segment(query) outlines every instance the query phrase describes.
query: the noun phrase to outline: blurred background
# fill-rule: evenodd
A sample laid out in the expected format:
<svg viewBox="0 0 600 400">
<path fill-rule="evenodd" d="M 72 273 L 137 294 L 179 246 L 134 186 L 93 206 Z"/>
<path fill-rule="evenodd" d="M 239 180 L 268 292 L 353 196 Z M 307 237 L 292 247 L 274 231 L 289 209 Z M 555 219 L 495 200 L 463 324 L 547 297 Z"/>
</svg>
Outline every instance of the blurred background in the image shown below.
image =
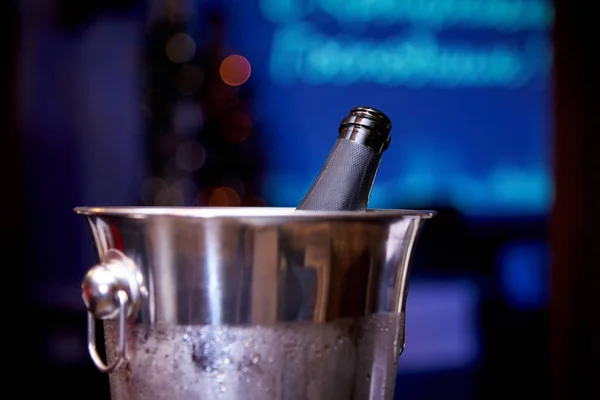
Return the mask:
<svg viewBox="0 0 600 400">
<path fill-rule="evenodd" d="M 597 351 L 592 298 L 580 295 L 598 287 L 589 270 L 591 241 L 598 239 L 597 187 L 597 143 L 588 120 L 598 105 L 591 91 L 599 81 L 589 78 L 583 37 L 593 38 L 593 22 L 576 24 L 574 15 L 586 18 L 584 11 L 543 0 L 26 0 L 3 2 L 3 110 L 2 161 L 3 249 L 23 297 L 6 318 L 15 322 L 13 345 L 19 371 L 30 368 L 47 392 L 70 398 L 109 399 L 108 378 L 94 368 L 86 349 L 86 312 L 80 296 L 80 281 L 97 256 L 85 221 L 71 212 L 74 206 L 110 205 L 297 206 L 332 148 L 340 121 L 354 105 L 371 105 L 387 113 L 393 122 L 392 144 L 385 154 L 373 189 L 371 208 L 428 208 L 440 212 L 423 232 L 412 271 L 407 320 L 407 347 L 399 363 L 397 399 L 478 399 L 517 393 L 538 398 L 561 393 L 555 382 L 580 391 L 564 398 L 586 398 L 582 379 L 597 371 Z M 556 83 L 554 69 L 562 59 L 570 79 Z M 565 21 L 562 36 L 557 33 L 561 14 Z M 562 293 L 553 309 L 549 300 Z"/>
</svg>

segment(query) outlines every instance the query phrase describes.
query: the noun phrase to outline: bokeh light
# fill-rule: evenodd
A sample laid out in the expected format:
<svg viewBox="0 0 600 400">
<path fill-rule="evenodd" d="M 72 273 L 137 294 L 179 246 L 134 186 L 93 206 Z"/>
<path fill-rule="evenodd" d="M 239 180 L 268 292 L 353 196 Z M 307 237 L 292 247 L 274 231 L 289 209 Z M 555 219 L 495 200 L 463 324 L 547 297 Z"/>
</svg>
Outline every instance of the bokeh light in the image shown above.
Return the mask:
<svg viewBox="0 0 600 400">
<path fill-rule="evenodd" d="M 223 186 L 224 187 L 219 187 L 213 190 L 210 196 L 208 203 L 209 206 L 227 206 L 231 207 L 240 206 L 241 202 L 239 196 L 235 190 L 229 187 Z"/>
<path fill-rule="evenodd" d="M 201 168 L 204 164 L 206 157 L 206 153 L 204 147 L 199 142 L 193 141 L 185 141 L 178 146 L 176 153 L 176 157 L 177 165 L 184 171 L 192 172 Z"/>
<path fill-rule="evenodd" d="M 241 85 L 247 81 L 251 74 L 251 66 L 248 60 L 244 57 L 240 55 L 232 55 L 225 58 L 222 62 L 220 68 L 220 74 L 223 81 L 230 86 L 237 86 Z"/>
<path fill-rule="evenodd" d="M 243 181 L 237 177 L 233 176 L 227 176 L 221 180 L 221 185 L 224 186 L 229 187 L 235 190 L 238 194 L 240 198 L 244 198 L 246 190 L 245 185 Z"/>
<path fill-rule="evenodd" d="M 202 127 L 204 122 L 204 114 L 202 109 L 199 104 L 190 100 L 178 102 L 174 107 L 173 112 L 173 129 L 176 134 L 181 137 L 194 137 Z"/>
<path fill-rule="evenodd" d="M 175 63 L 183 63 L 189 61 L 194 55 L 196 51 L 196 45 L 193 39 L 188 35 L 184 33 L 177 33 L 170 38 L 167 42 L 165 48 L 166 54 L 169 60 Z"/>
<path fill-rule="evenodd" d="M 171 189 L 176 190 L 181 194 L 184 200 L 184 205 L 195 205 L 196 199 L 198 195 L 198 188 L 196 184 L 190 176 L 188 176 L 175 180 L 171 185 Z"/>
<path fill-rule="evenodd" d="M 173 187 L 169 187 L 169 194 L 167 206 L 181 206 L 185 205 L 185 200 L 183 195 L 179 190 L 179 189 Z"/>
<path fill-rule="evenodd" d="M 178 187 L 169 186 L 167 182 L 157 177 L 153 177 L 144 182 L 142 187 L 141 198 L 145 206 L 179 206 L 184 205 L 184 197 L 181 191 Z"/>
<path fill-rule="evenodd" d="M 141 199 L 144 205 L 150 206 L 155 205 L 162 205 L 167 203 L 168 199 L 168 186 L 166 182 L 160 178 L 152 177 L 145 181 L 141 189 Z"/>
</svg>

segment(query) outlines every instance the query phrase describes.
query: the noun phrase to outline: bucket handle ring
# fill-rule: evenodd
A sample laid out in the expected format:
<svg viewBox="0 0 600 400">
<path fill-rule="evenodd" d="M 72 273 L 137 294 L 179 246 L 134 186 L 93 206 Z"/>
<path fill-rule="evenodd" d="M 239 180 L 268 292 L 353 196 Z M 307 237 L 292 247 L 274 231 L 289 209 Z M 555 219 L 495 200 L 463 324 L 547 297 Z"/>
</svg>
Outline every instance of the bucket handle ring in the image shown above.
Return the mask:
<svg viewBox="0 0 600 400">
<path fill-rule="evenodd" d="M 118 338 L 118 345 L 116 351 L 115 358 L 112 363 L 108 365 L 104 363 L 97 351 L 95 340 L 95 317 L 93 313 L 88 310 L 87 315 L 87 324 L 88 350 L 91 358 L 96 367 L 102 372 L 107 373 L 111 373 L 121 366 L 125 360 L 126 347 L 125 330 L 128 296 L 124 290 L 119 290 L 116 294 L 119 304 Z"/>
<path fill-rule="evenodd" d="M 87 343 L 90 356 L 97 369 L 105 373 L 112 373 L 126 361 L 126 325 L 128 317 L 132 317 L 139 308 L 140 294 L 143 290 L 142 276 L 134 262 L 120 251 L 115 249 L 110 249 L 104 254 L 102 263 L 94 266 L 87 272 L 82 283 L 82 297 L 87 308 Z M 96 345 L 96 319 L 110 320 L 118 318 L 118 339 L 113 361 L 109 364 L 105 363 L 98 353 Z"/>
</svg>

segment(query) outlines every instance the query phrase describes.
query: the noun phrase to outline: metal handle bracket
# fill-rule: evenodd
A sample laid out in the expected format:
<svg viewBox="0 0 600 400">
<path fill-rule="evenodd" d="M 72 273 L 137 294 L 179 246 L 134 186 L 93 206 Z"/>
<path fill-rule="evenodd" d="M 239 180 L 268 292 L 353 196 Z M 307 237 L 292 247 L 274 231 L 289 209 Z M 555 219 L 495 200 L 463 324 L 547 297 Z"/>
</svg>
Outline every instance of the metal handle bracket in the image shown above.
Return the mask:
<svg viewBox="0 0 600 400">
<path fill-rule="evenodd" d="M 103 262 L 91 268 L 83 279 L 82 286 L 82 297 L 87 308 L 87 321 L 88 351 L 96 367 L 102 372 L 111 373 L 121 366 L 126 360 L 126 324 L 127 318 L 133 315 L 139 307 L 142 278 L 134 262 L 117 249 L 111 249 L 106 252 L 103 258 Z M 97 351 L 95 334 L 96 319 L 109 320 L 118 318 L 118 343 L 114 360 L 109 364 L 104 363 Z"/>
</svg>

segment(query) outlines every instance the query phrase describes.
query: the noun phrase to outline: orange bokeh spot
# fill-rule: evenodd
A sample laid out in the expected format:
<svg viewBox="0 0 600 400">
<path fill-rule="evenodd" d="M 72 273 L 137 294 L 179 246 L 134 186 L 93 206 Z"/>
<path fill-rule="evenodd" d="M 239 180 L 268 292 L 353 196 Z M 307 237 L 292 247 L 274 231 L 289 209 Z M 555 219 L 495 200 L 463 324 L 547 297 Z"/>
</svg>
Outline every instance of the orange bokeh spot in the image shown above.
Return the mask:
<svg viewBox="0 0 600 400">
<path fill-rule="evenodd" d="M 219 187 L 213 190 L 208 201 L 209 206 L 218 206 L 231 207 L 240 206 L 241 201 L 239 196 L 235 190 L 229 187 Z"/>
<path fill-rule="evenodd" d="M 220 68 L 220 76 L 225 83 L 231 86 L 237 86 L 241 85 L 247 81 L 251 74 L 251 66 L 248 60 L 244 57 L 240 55 L 232 55 L 225 58 L 222 62 Z"/>
</svg>

